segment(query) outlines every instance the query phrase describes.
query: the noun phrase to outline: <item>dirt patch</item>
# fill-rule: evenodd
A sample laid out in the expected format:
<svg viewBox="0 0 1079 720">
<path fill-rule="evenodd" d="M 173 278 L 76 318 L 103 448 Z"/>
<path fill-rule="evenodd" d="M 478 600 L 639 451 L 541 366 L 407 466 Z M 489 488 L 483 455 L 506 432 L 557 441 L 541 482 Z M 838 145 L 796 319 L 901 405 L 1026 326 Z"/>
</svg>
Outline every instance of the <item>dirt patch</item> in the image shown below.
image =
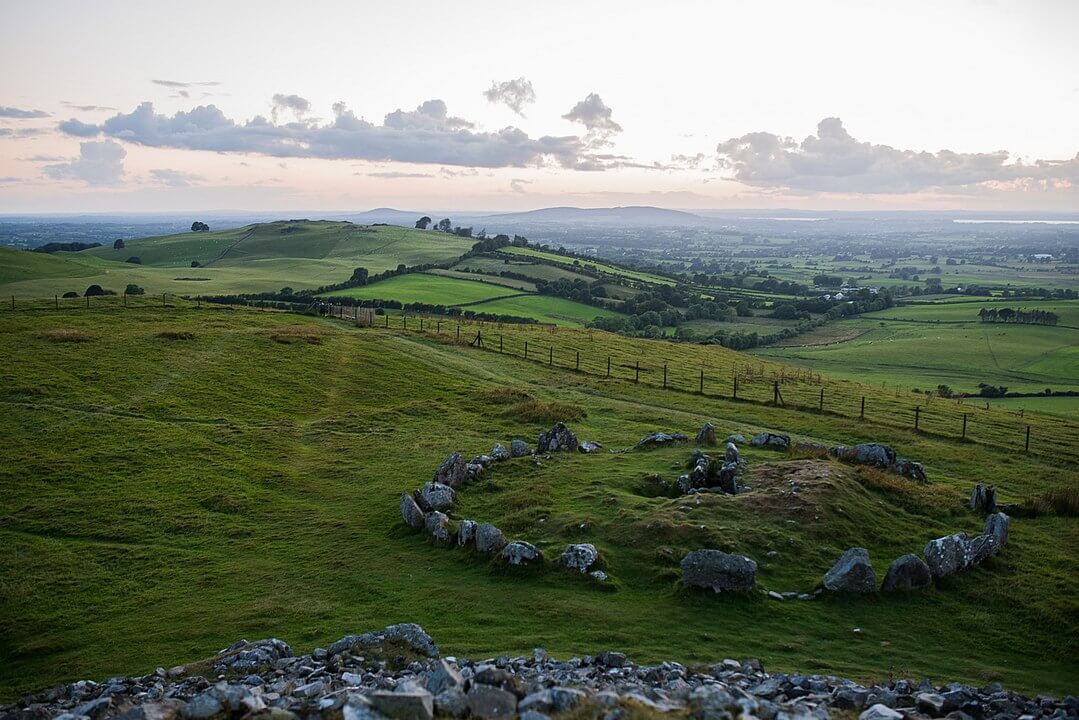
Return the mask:
<svg viewBox="0 0 1079 720">
<path fill-rule="evenodd" d="M 80 330 L 67 328 L 59 328 L 44 331 L 37 336 L 50 342 L 63 343 L 79 343 L 91 341 L 94 337 Z"/>
<path fill-rule="evenodd" d="M 820 508 L 833 498 L 839 484 L 850 479 L 852 474 L 850 469 L 835 462 L 819 459 L 804 459 L 788 461 L 753 463 L 740 478 L 740 484 L 748 485 L 750 489 L 740 493 L 733 498 L 742 508 L 758 514 L 796 518 L 812 517 L 820 514 Z"/>
</svg>

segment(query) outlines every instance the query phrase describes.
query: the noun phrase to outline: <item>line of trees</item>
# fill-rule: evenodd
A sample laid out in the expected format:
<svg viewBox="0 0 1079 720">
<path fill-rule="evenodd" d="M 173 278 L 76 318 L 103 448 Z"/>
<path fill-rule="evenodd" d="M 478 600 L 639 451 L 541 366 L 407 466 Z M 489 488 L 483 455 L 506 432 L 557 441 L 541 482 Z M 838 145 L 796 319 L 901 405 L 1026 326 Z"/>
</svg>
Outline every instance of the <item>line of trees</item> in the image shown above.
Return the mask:
<svg viewBox="0 0 1079 720">
<path fill-rule="evenodd" d="M 978 314 L 982 322 L 1012 323 L 1027 324 L 1056 325 L 1060 317 L 1054 312 L 1046 310 L 1017 308 L 1013 309 L 1008 307 L 998 308 L 986 308 L 982 307 Z"/>
</svg>

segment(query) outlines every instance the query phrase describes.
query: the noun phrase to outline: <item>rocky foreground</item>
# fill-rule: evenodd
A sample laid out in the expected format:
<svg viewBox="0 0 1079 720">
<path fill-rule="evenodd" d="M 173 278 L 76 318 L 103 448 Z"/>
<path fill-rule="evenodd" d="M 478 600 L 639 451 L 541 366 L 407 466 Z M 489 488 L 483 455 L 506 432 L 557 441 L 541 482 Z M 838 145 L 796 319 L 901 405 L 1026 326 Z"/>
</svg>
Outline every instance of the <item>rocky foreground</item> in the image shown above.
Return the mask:
<svg viewBox="0 0 1079 720">
<path fill-rule="evenodd" d="M 537 649 L 532 656 L 474 661 L 441 656 L 433 640 L 416 624 L 401 624 L 361 635 L 350 635 L 309 655 L 295 656 L 283 640 L 241 641 L 206 660 L 141 676 L 112 678 L 102 682 L 82 681 L 27 696 L 14 705 L 0 706 L 0 720 L 62 719 L 191 720 L 325 718 L 329 720 L 430 720 L 434 717 L 539 720 L 562 717 L 578 720 L 639 720 L 662 717 L 708 720 L 856 717 L 865 720 L 912 718 L 1078 718 L 1079 698 L 1026 697 L 1003 690 L 997 682 L 980 689 L 954 683 L 943 687 L 903 680 L 869 686 L 830 676 L 768 674 L 755 659 L 742 662 L 727 659 L 713 665 L 688 667 L 674 662 L 643 666 L 616 652 L 558 662 Z"/>
</svg>

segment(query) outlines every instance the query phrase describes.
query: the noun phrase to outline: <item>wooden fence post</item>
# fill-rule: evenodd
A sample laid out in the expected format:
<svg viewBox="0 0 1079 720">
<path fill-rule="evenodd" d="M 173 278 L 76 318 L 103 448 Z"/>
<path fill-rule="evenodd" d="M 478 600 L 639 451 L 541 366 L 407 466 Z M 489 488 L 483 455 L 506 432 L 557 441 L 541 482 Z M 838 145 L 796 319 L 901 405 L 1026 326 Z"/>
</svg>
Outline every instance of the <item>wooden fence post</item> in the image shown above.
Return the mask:
<svg viewBox="0 0 1079 720">
<path fill-rule="evenodd" d="M 575 370 L 578 371 L 580 370 L 580 353 L 581 352 L 577 351 L 576 352 Z"/>
<path fill-rule="evenodd" d="M 85 295 L 86 301 L 86 307 L 89 308 L 90 306 L 90 297 L 88 294 L 86 297 Z"/>
<path fill-rule="evenodd" d="M 775 405 L 779 405 L 779 385 L 778 381 L 774 381 L 774 385 L 773 402 Z"/>
<path fill-rule="evenodd" d="M 459 340 L 460 338 L 460 324 L 458 324 L 456 330 L 456 339 Z"/>
<path fill-rule="evenodd" d="M 637 383 L 639 382 L 639 360 L 635 360 L 635 377 L 634 382 Z"/>
<path fill-rule="evenodd" d="M 733 379 L 733 392 L 732 399 L 737 400 L 738 396 L 738 382 L 736 374 Z"/>
<path fill-rule="evenodd" d="M 422 332 L 424 329 L 424 319 L 425 318 L 421 317 L 420 322 L 420 331 Z"/>
<path fill-rule="evenodd" d="M 962 439 L 966 439 L 967 423 L 967 414 L 965 413 L 963 414 L 962 433 Z"/>
<path fill-rule="evenodd" d="M 611 370 L 611 356 L 608 356 L 607 361 L 607 368 L 606 377 L 610 378 Z"/>
<path fill-rule="evenodd" d="M 526 340 L 524 343 L 524 357 L 527 361 L 528 357 L 528 343 Z"/>
<path fill-rule="evenodd" d="M 503 335 L 499 334 L 499 352 L 502 353 L 503 351 Z"/>
<path fill-rule="evenodd" d="M 201 309 L 201 295 L 197 295 L 197 307 Z M 358 318 L 358 309 L 357 307 L 356 314 L 357 320 Z"/>
<path fill-rule="evenodd" d="M 824 396 L 824 389 L 823 386 L 820 390 L 819 408 L 819 412 L 823 412 Z"/>
<path fill-rule="evenodd" d="M 700 372 L 699 394 L 704 395 L 704 373 L 703 368 Z"/>
<path fill-rule="evenodd" d="M 407 315 L 403 315 L 402 318 L 402 327 L 403 329 L 407 329 Z"/>
<path fill-rule="evenodd" d="M 667 370 L 668 366 L 664 363 L 663 370 L 663 388 L 666 389 L 667 387 Z"/>
<path fill-rule="evenodd" d="M 553 344 L 549 349 L 549 365 L 553 366 Z"/>
<path fill-rule="evenodd" d="M 860 419 L 864 419 L 865 415 L 865 396 L 862 396 L 861 401 Z"/>
<path fill-rule="evenodd" d="M 1030 442 L 1030 425 L 1026 425 L 1025 452 L 1029 452 Z"/>
<path fill-rule="evenodd" d="M 916 406 L 915 411 L 915 418 L 914 429 L 917 430 L 919 429 L 920 415 L 920 406 Z"/>
<path fill-rule="evenodd" d="M 59 310 L 58 301 L 58 296 L 54 295 L 54 301 L 55 309 Z"/>
</svg>

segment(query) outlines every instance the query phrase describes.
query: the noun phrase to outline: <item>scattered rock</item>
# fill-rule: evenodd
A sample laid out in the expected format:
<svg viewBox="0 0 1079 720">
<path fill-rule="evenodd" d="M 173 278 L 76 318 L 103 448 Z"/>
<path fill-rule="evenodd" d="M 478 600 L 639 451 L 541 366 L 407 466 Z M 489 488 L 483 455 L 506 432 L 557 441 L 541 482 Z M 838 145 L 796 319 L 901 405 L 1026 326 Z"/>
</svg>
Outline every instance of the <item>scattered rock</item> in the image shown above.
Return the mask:
<svg viewBox="0 0 1079 720">
<path fill-rule="evenodd" d="M 967 506 L 973 510 L 987 515 L 995 512 L 997 504 L 995 487 L 979 483 L 974 486 Z"/>
<path fill-rule="evenodd" d="M 510 444 L 510 452 L 512 457 L 520 457 L 529 455 L 533 452 L 526 441 L 519 439 L 513 439 Z"/>
<path fill-rule="evenodd" d="M 644 450 L 684 443 L 688 440 L 687 436 L 681 433 L 674 433 L 654 432 L 645 436 L 637 443 L 636 448 Z"/>
<path fill-rule="evenodd" d="M 225 715 L 225 709 L 222 703 L 213 692 L 204 692 L 193 697 L 181 711 L 181 716 L 186 720 L 207 720 Z M 91 715 L 83 710 L 76 715 Z"/>
<path fill-rule="evenodd" d="M 431 637 L 418 625 L 414 623 L 401 623 L 388 626 L 381 630 L 364 633 L 360 635 L 348 635 L 330 645 L 327 651 L 329 657 L 337 656 L 347 651 L 353 651 L 361 655 L 368 649 L 376 649 L 388 641 L 402 643 L 408 646 L 419 655 L 431 658 L 439 658 L 439 651 Z"/>
<path fill-rule="evenodd" d="M 583 574 L 588 573 L 590 568 L 598 559 L 598 553 L 594 545 L 585 543 L 583 544 L 568 544 L 560 557 L 560 562 L 563 566 L 577 571 Z"/>
<path fill-rule="evenodd" d="M 480 523 L 475 530 L 475 546 L 477 552 L 485 554 L 492 554 L 500 552 L 506 544 L 506 540 L 501 530 L 489 523 Z"/>
<path fill-rule="evenodd" d="M 918 482 L 926 482 L 927 478 L 925 470 L 922 463 L 903 458 L 897 458 L 896 462 L 892 465 L 890 469 L 893 473 Z"/>
<path fill-rule="evenodd" d="M 537 548 L 530 543 L 518 540 L 509 543 L 502 549 L 502 559 L 512 565 L 525 565 L 534 563 L 540 560 L 541 556 Z"/>
<path fill-rule="evenodd" d="M 912 554 L 906 554 L 893 561 L 887 571 L 881 587 L 881 592 L 895 592 L 900 591 L 907 592 L 931 585 L 932 577 L 929 566 L 920 558 Z"/>
<path fill-rule="evenodd" d="M 448 512 L 453 508 L 457 494 L 451 486 L 435 482 L 428 482 L 422 488 L 417 503 L 422 508 L 428 511 Z"/>
<path fill-rule="evenodd" d="M 587 454 L 595 453 L 602 449 L 603 445 L 597 442 L 591 441 L 584 441 L 579 444 L 578 448 L 580 452 Z"/>
<path fill-rule="evenodd" d="M 446 457 L 436 470 L 433 477 L 434 482 L 450 486 L 452 488 L 458 487 L 464 484 L 469 478 L 468 466 L 460 452 L 453 452 Z"/>
<path fill-rule="evenodd" d="M 754 436 L 750 442 L 751 446 L 780 450 L 790 450 L 790 437 L 786 435 L 767 432 L 761 432 Z"/>
<path fill-rule="evenodd" d="M 472 717 L 479 718 L 483 720 L 501 720 L 515 717 L 517 706 L 517 695 L 501 688 L 475 682 L 467 694 L 468 708 Z"/>
<path fill-rule="evenodd" d="M 437 511 L 431 511 L 425 517 L 425 529 L 436 545 L 447 546 L 452 544 L 454 540 L 454 536 L 448 516 L 441 512 Z"/>
<path fill-rule="evenodd" d="M 466 519 L 459 522 L 457 537 L 458 545 L 462 547 L 467 547 L 474 544 L 476 531 L 477 527 L 477 523 L 472 520 Z"/>
<path fill-rule="evenodd" d="M 558 422 L 549 430 L 539 434 L 537 441 L 537 453 L 553 452 L 557 451 L 572 452 L 578 450 L 578 440 L 574 433 L 568 429 L 564 423 Z"/>
<path fill-rule="evenodd" d="M 966 533 L 957 533 L 929 541 L 923 551 L 924 558 L 934 578 L 940 578 L 956 573 L 966 567 L 968 554 Z"/>
<path fill-rule="evenodd" d="M 598 582 L 605 582 L 608 577 L 606 573 L 600 570 L 596 570 L 589 573 L 590 577 L 591 577 Z"/>
<path fill-rule="evenodd" d="M 738 464 L 741 460 L 740 454 L 737 447 L 734 443 L 728 442 L 726 445 L 724 459 L 726 463 L 731 463 Z"/>
<path fill-rule="evenodd" d="M 862 443 L 848 448 L 836 447 L 836 455 L 841 458 L 857 464 L 866 465 L 883 469 L 887 468 L 894 464 L 897 456 L 894 449 L 890 446 L 876 443 Z"/>
<path fill-rule="evenodd" d="M 998 552 L 1008 543 L 1009 520 L 1009 516 L 1002 512 L 996 512 L 987 516 L 983 527 L 983 534 L 992 535 L 996 542 L 996 551 Z"/>
<path fill-rule="evenodd" d="M 757 563 L 747 557 L 735 555 L 712 549 L 701 549 L 689 553 L 681 560 L 682 581 L 688 586 L 710 588 L 716 592 L 737 591 L 751 591 L 755 586 Z"/>
<path fill-rule="evenodd" d="M 987 534 L 981 534 L 967 541 L 967 550 L 966 567 L 973 567 L 979 565 L 990 557 L 996 554 L 997 550 L 996 544 L 994 536 Z"/>
<path fill-rule="evenodd" d="M 405 491 L 400 498 L 400 511 L 402 518 L 406 525 L 417 530 L 424 528 L 425 518 L 424 513 L 420 508 L 411 494 Z"/>
<path fill-rule="evenodd" d="M 859 720 L 903 720 L 904 714 L 892 709 L 886 705 L 878 703 L 871 706 L 859 715 Z"/>
<path fill-rule="evenodd" d="M 695 442 L 699 446 L 713 446 L 717 444 L 716 428 L 709 422 L 705 422 L 697 433 Z"/>
<path fill-rule="evenodd" d="M 368 697 L 376 709 L 384 715 L 395 720 L 432 720 L 434 711 L 432 694 L 424 689 L 399 692 L 384 690 L 374 692 Z"/>
<path fill-rule="evenodd" d="M 213 660 L 213 669 L 218 674 L 223 674 L 227 672 L 247 672 L 269 665 L 282 658 L 292 657 L 292 651 L 289 645 L 280 639 L 270 638 L 252 642 L 240 641 L 219 652 L 218 657 Z"/>
<path fill-rule="evenodd" d="M 500 443 L 496 443 L 488 455 L 495 461 L 501 461 L 511 458 L 511 453 Z"/>
<path fill-rule="evenodd" d="M 734 433 L 736 434 L 731 434 L 726 438 L 725 442 L 737 444 L 746 444 L 746 439 L 743 434 L 738 433 Z"/>
<path fill-rule="evenodd" d="M 448 690 L 464 687 L 464 680 L 457 668 L 444 659 L 439 659 L 426 674 L 426 687 L 433 694 L 437 696 Z"/>
<path fill-rule="evenodd" d="M 850 548 L 842 554 L 829 571 L 825 574 L 823 584 L 826 589 L 833 592 L 870 593 L 876 591 L 876 577 L 869 558 L 867 550 L 863 548 Z"/>
</svg>

